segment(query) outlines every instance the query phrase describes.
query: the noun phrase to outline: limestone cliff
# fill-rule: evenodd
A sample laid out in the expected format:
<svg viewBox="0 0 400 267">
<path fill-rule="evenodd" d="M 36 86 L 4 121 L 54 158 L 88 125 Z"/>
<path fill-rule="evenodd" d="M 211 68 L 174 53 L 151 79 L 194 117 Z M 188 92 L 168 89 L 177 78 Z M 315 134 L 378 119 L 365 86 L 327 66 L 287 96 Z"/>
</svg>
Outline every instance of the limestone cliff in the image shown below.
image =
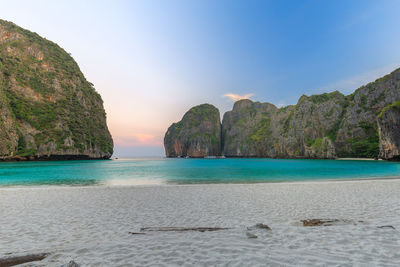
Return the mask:
<svg viewBox="0 0 400 267">
<path fill-rule="evenodd" d="M 291 158 L 324 158 L 347 157 L 365 157 L 374 158 L 379 156 L 379 140 L 377 120 L 378 115 L 384 107 L 400 99 L 400 71 L 399 69 L 386 76 L 359 88 L 353 94 L 345 96 L 339 92 L 326 93 L 319 95 L 307 96 L 303 95 L 296 105 L 284 107 L 279 109 L 271 104 L 254 102 L 247 100 L 242 100 L 235 104 L 233 110 L 225 114 L 222 124 L 223 155 L 233 157 L 237 156 Z"/>
<path fill-rule="evenodd" d="M 384 159 L 393 160 L 400 160 L 400 101 L 395 101 L 393 104 L 386 106 L 378 116 L 378 125 L 380 141 L 380 152 L 379 156 Z"/>
<path fill-rule="evenodd" d="M 166 156 L 169 157 L 195 157 L 218 156 L 221 154 L 221 131 L 220 114 L 217 108 L 208 104 L 204 104 L 192 108 L 185 114 L 180 122 L 171 125 L 165 135 L 164 141 Z"/>
<path fill-rule="evenodd" d="M 90 158 L 109 158 L 113 152 L 113 142 L 106 124 L 106 116 L 100 95 L 96 92 L 91 83 L 87 81 L 72 57 L 56 44 L 41 37 L 35 33 L 25 30 L 9 22 L 0 19 L 0 159 L 67 159 Z"/>
<path fill-rule="evenodd" d="M 313 158 L 330 158 L 335 156 L 335 154 L 331 140 L 323 135 L 324 128 L 331 127 L 332 122 L 323 118 L 332 109 L 338 108 L 338 112 L 332 112 L 331 116 L 337 116 L 340 114 L 340 105 L 333 103 L 331 105 L 323 104 L 317 104 L 313 105 L 312 101 L 304 95 L 300 100 L 297 106 L 289 106 L 285 108 L 279 109 L 272 104 L 266 103 L 253 102 L 249 100 L 243 100 L 236 102 L 232 111 L 225 113 L 222 125 L 223 151 L 225 156 L 230 157 L 261 157 L 284 158 L 302 157 Z M 340 101 L 340 94 L 334 93 L 332 97 L 336 98 Z M 310 113 L 312 108 L 314 112 Z"/>
<path fill-rule="evenodd" d="M 337 91 L 318 95 L 306 96 L 301 96 L 297 104 L 279 108 L 269 103 L 261 103 L 248 100 L 241 100 L 235 103 L 232 111 L 226 112 L 223 116 L 221 141 L 222 147 L 222 154 L 228 157 L 261 157 L 284 158 L 325 158 L 348 157 L 362 157 L 375 158 L 379 156 L 385 159 L 398 159 L 400 149 L 399 138 L 400 124 L 396 101 L 400 101 L 400 68 L 390 74 L 373 82 L 359 88 L 352 94 L 346 96 Z"/>
</svg>

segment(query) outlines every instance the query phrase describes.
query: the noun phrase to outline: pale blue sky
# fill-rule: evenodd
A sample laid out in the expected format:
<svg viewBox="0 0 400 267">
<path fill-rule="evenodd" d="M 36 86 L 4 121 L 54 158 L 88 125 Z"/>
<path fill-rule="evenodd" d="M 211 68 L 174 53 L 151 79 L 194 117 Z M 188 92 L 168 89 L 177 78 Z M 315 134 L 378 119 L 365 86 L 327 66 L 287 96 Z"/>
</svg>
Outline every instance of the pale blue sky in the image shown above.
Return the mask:
<svg viewBox="0 0 400 267">
<path fill-rule="evenodd" d="M 108 124 L 116 144 L 116 156 L 127 155 L 163 155 L 162 141 L 165 130 L 173 122 L 178 121 L 191 106 L 207 102 L 216 105 L 222 113 L 232 107 L 232 100 L 222 96 L 228 93 L 243 95 L 252 94 L 251 99 L 278 105 L 295 104 L 302 94 L 312 94 L 336 90 L 349 93 L 361 85 L 387 73 L 400 66 L 400 20 L 398 15 L 400 1 L 199 1 L 154 1 L 150 0 L 136 1 L 0 1 L 0 18 L 8 20 L 37 33 L 57 43 L 73 56 L 89 81 L 93 83 L 103 98 L 108 116 Z"/>
</svg>

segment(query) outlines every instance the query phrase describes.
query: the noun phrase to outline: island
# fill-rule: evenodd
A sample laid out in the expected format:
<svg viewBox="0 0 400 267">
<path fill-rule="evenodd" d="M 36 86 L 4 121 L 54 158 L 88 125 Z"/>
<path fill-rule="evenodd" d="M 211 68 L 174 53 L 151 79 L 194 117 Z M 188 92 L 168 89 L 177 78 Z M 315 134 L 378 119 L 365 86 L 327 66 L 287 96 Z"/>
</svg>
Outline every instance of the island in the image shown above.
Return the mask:
<svg viewBox="0 0 400 267">
<path fill-rule="evenodd" d="M 218 109 L 210 104 L 199 105 L 189 110 L 180 122 L 172 124 L 166 132 L 164 140 L 165 151 L 167 157 L 232 157 L 301 158 L 330 159 L 339 158 L 381 158 L 387 160 L 400 160 L 400 68 L 391 73 L 368 84 L 359 88 L 349 95 L 345 95 L 337 91 L 310 96 L 302 95 L 296 105 L 291 105 L 279 108 L 270 103 L 255 102 L 245 99 L 235 102 L 232 110 L 225 113 L 220 124 Z"/>
</svg>

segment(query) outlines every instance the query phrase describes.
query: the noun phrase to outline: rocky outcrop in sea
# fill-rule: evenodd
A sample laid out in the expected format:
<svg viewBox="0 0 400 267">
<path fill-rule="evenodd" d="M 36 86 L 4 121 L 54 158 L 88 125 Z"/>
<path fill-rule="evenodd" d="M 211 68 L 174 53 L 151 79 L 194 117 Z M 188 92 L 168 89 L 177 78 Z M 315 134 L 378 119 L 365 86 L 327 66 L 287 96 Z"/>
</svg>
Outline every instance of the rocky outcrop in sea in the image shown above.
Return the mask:
<svg viewBox="0 0 400 267">
<path fill-rule="evenodd" d="M 164 142 L 166 154 L 167 157 L 198 157 L 217 156 L 221 155 L 221 129 L 220 114 L 217 108 L 208 104 L 203 104 L 192 108 L 187 112 L 185 114 L 180 122 L 172 124 L 165 135 Z"/>
</svg>

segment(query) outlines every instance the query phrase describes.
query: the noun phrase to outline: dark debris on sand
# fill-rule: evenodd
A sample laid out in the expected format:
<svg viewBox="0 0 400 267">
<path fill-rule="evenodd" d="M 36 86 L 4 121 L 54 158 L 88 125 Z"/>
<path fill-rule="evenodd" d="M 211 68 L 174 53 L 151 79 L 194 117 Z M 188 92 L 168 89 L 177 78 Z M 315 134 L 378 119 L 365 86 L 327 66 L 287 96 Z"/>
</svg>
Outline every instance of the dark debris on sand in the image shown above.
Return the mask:
<svg viewBox="0 0 400 267">
<path fill-rule="evenodd" d="M 141 232 L 128 232 L 129 234 L 134 235 L 145 235 L 145 233 Z"/>
<path fill-rule="evenodd" d="M 302 220 L 300 221 L 304 224 L 302 225 L 307 227 L 312 226 L 328 226 L 346 224 L 351 224 L 356 225 L 359 223 L 365 223 L 362 221 L 356 221 L 337 219 L 310 219 L 306 220 Z"/>
<path fill-rule="evenodd" d="M 70 262 L 61 266 L 62 267 L 80 267 L 79 263 L 78 265 L 74 260 L 71 260 Z"/>
<path fill-rule="evenodd" d="M 30 262 L 39 261 L 43 260 L 45 258 L 50 254 L 48 253 L 40 253 L 38 254 L 32 254 L 20 256 L 9 256 L 4 258 L 0 258 L 0 267 L 6 267 L 18 265 Z"/>
</svg>

